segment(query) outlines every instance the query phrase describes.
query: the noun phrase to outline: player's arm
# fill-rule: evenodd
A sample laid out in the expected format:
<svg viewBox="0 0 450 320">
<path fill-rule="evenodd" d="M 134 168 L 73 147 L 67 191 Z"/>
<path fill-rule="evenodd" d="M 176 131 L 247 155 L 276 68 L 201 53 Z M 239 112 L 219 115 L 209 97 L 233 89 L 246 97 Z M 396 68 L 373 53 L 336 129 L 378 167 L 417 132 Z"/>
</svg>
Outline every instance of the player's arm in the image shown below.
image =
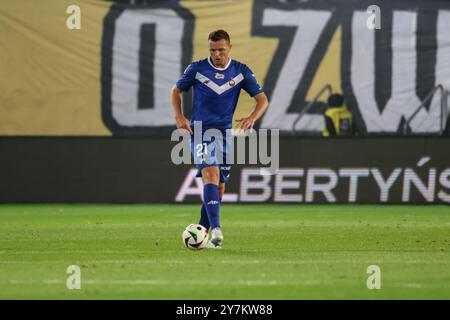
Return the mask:
<svg viewBox="0 0 450 320">
<path fill-rule="evenodd" d="M 192 134 L 193 134 L 192 130 L 190 127 L 189 120 L 183 115 L 181 101 L 182 101 L 181 97 L 183 90 L 179 89 L 176 85 L 172 87 L 171 95 L 171 99 L 173 111 L 175 116 L 176 123 L 176 127 L 179 129 L 185 129 Z"/>
<path fill-rule="evenodd" d="M 253 97 L 256 101 L 256 105 L 254 110 L 248 117 L 235 120 L 238 122 L 238 128 L 244 129 L 244 130 L 252 128 L 257 120 L 261 118 L 261 117 L 267 109 L 269 104 L 268 98 L 267 97 L 264 92 L 260 92 Z"/>
<path fill-rule="evenodd" d="M 246 130 L 247 129 L 251 129 L 255 123 L 264 113 L 267 110 L 269 103 L 268 99 L 260 85 L 258 84 L 255 76 L 248 66 L 244 66 L 243 75 L 244 73 L 244 83 L 242 88 L 252 97 L 256 100 L 256 105 L 252 113 L 247 117 L 235 120 L 238 122 L 238 128 Z"/>
</svg>

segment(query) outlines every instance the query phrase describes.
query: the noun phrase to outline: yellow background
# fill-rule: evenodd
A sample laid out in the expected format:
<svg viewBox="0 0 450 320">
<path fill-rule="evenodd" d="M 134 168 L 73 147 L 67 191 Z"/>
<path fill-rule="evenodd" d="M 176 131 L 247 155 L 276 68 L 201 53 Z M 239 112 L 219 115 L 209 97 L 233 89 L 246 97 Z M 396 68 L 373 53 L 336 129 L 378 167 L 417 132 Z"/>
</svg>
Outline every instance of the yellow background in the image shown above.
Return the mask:
<svg viewBox="0 0 450 320">
<path fill-rule="evenodd" d="M 101 84 L 100 80 L 101 60 L 101 46 L 103 19 L 109 10 L 111 3 L 97 0 L 6 0 L 0 7 L 0 111 L 0 135 L 112 135 L 104 125 L 101 116 Z M 227 1 L 200 1 L 182 1 L 181 5 L 190 10 L 195 17 L 193 60 L 202 59 L 208 55 L 207 36 L 211 30 L 222 28 L 230 33 L 233 47 L 231 57 L 247 64 L 252 69 L 260 84 L 264 86 L 264 79 L 278 44 L 278 39 L 250 36 L 253 0 Z M 308 92 L 308 98 L 312 97 L 325 83 L 331 83 L 334 88 L 340 90 L 340 76 L 339 63 L 335 63 L 340 60 L 340 29 L 338 29 Z M 66 11 L 67 7 L 73 4 L 79 5 L 81 9 L 81 30 L 68 30 L 66 24 L 69 15 Z M 252 110 L 254 102 L 244 91 L 241 96 L 235 118 L 245 116 Z"/>
</svg>

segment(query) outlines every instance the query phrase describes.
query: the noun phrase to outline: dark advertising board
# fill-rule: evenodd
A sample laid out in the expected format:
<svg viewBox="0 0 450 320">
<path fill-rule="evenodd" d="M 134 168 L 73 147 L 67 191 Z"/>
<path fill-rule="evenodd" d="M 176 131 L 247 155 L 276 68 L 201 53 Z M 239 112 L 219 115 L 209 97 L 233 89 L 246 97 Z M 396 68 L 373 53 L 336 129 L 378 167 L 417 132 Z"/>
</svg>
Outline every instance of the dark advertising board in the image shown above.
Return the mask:
<svg viewBox="0 0 450 320">
<path fill-rule="evenodd" d="M 449 138 L 424 137 L 406 138 L 378 138 L 327 139 L 305 138 L 281 138 L 279 152 L 279 168 L 274 175 L 261 174 L 261 168 L 266 166 L 255 164 L 232 165 L 231 174 L 223 202 L 339 203 L 450 203 L 450 185 Z M 195 178 L 196 171 L 193 165 L 184 164 L 176 165 L 172 163 L 171 152 L 176 142 L 161 138 L 20 138 L 0 138 L 0 202 L 67 202 L 96 203 L 107 202 L 120 203 L 124 202 L 139 203 L 197 203 L 201 201 L 202 186 L 200 178 Z"/>
</svg>

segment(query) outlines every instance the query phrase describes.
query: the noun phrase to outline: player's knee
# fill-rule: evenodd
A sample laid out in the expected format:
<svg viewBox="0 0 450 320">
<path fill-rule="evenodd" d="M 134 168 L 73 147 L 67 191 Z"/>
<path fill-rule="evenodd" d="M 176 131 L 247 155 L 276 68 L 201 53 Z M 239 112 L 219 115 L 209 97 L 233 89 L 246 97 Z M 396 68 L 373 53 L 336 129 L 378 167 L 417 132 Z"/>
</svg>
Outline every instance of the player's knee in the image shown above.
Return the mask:
<svg viewBox="0 0 450 320">
<path fill-rule="evenodd" d="M 210 183 L 219 184 L 219 177 L 220 179 L 218 167 L 208 167 L 202 170 L 202 175 L 204 183 Z"/>
</svg>

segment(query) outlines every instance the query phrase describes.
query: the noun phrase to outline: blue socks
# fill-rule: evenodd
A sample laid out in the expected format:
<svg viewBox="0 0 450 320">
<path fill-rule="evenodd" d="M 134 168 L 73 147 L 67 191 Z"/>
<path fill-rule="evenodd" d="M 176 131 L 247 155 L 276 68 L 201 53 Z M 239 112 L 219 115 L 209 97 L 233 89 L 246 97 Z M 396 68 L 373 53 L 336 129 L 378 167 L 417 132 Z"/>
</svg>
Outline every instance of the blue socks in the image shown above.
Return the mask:
<svg viewBox="0 0 450 320">
<path fill-rule="evenodd" d="M 214 184 L 204 184 L 203 195 L 204 202 L 202 207 L 201 212 L 200 224 L 204 226 L 208 229 L 208 227 L 215 228 L 220 226 L 220 216 L 219 218 L 220 210 L 220 200 L 218 186 Z"/>
<path fill-rule="evenodd" d="M 210 224 L 208 216 L 205 205 L 203 202 L 201 209 L 201 214 L 199 224 L 205 227 L 207 231 L 210 227 Z"/>
</svg>

